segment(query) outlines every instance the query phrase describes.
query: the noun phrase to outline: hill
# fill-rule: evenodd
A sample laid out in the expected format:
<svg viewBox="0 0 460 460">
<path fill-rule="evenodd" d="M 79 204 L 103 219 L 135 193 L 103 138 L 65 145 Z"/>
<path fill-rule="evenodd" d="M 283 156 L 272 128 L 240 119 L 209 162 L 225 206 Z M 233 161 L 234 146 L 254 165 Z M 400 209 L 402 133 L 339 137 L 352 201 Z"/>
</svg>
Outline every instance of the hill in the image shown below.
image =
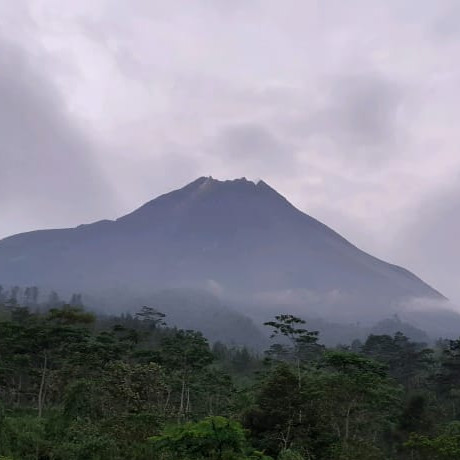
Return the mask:
<svg viewBox="0 0 460 460">
<path fill-rule="evenodd" d="M 299 210 L 263 181 L 256 183 L 243 179 L 219 181 L 209 177 L 202 177 L 182 188 L 154 199 L 133 212 L 114 221 L 105 220 L 69 229 L 44 230 L 16 235 L 0 241 L 0 284 L 35 285 L 82 292 L 109 297 L 112 292 L 132 292 L 144 296 L 167 289 L 190 289 L 206 291 L 248 311 L 263 309 L 277 311 L 281 308 L 308 314 L 318 314 L 336 319 L 355 320 L 363 316 L 372 319 L 380 319 L 400 310 L 398 306 L 416 299 L 444 300 L 442 295 L 409 271 L 378 259 L 362 251 L 327 226 Z"/>
</svg>

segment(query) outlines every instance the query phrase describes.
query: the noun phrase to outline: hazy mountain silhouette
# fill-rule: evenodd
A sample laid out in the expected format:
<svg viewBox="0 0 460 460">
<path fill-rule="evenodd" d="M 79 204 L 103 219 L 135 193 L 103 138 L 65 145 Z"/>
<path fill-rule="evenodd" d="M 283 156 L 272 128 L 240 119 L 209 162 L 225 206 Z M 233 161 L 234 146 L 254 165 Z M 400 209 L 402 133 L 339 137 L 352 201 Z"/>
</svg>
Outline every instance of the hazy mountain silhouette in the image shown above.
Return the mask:
<svg viewBox="0 0 460 460">
<path fill-rule="evenodd" d="M 130 214 L 114 221 L 102 221 L 69 229 L 39 231 L 16 235 L 0 241 L 0 284 L 36 285 L 93 292 L 129 288 L 144 292 L 174 288 L 201 288 L 230 299 L 245 299 L 247 303 L 315 305 L 353 305 L 354 311 L 377 311 L 384 307 L 416 297 L 443 299 L 442 295 L 407 270 L 384 262 L 364 253 L 331 229 L 297 209 L 263 181 L 255 183 L 243 179 L 223 181 L 202 177 L 182 188 L 154 199 Z"/>
</svg>

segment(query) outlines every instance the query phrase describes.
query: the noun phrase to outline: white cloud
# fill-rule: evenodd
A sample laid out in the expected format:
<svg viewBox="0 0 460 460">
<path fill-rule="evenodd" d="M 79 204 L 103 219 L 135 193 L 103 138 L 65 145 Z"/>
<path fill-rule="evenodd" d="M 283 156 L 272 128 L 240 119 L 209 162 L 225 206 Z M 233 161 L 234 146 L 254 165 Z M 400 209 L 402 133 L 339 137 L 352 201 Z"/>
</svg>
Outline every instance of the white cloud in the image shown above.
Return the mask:
<svg viewBox="0 0 460 460">
<path fill-rule="evenodd" d="M 0 26 L 5 39 L 15 42 L 20 51 L 34 56 L 30 79 L 38 72 L 42 88 L 55 88 L 59 102 L 46 103 L 62 118 L 73 139 L 90 169 L 100 166 L 104 178 L 116 191 L 116 209 L 105 214 L 121 214 L 156 195 L 202 175 L 263 177 L 300 207 L 321 219 L 370 252 L 414 268 L 435 284 L 449 290 L 453 281 L 444 282 L 446 270 L 432 269 L 425 247 L 436 247 L 436 232 L 419 231 L 432 225 L 439 201 L 429 205 L 435 210 L 426 217 L 420 211 L 415 225 L 406 230 L 426 196 L 447 185 L 452 203 L 457 199 L 456 175 L 460 168 L 460 156 L 457 152 L 460 97 L 458 91 L 460 38 L 452 21 L 458 11 L 457 1 L 337 1 L 272 0 L 222 1 L 83 0 L 76 2 L 57 0 L 20 0 L 0 3 Z M 0 234 L 52 223 L 72 224 L 95 214 L 84 209 L 92 199 L 83 199 L 72 215 L 55 211 L 66 198 L 49 192 L 33 207 L 42 209 L 42 216 L 9 214 L 15 225 L 0 226 Z M 460 274 L 448 248 L 436 263 Z M 4 209 L 19 207 L 21 191 L 2 200 Z M 37 171 L 42 183 L 47 184 L 45 171 Z M 3 149 L 10 161 L 19 154 Z M 453 234 L 446 236 L 446 246 L 455 243 Z M 65 167 L 57 166 L 61 178 L 68 174 Z M 95 194 L 84 186 L 80 196 Z M 45 151 L 36 141 L 36 153 Z M 24 91 L 22 98 L 36 97 Z M 62 143 L 52 148 L 65 151 Z M 41 153 L 44 163 L 53 163 Z"/>
</svg>

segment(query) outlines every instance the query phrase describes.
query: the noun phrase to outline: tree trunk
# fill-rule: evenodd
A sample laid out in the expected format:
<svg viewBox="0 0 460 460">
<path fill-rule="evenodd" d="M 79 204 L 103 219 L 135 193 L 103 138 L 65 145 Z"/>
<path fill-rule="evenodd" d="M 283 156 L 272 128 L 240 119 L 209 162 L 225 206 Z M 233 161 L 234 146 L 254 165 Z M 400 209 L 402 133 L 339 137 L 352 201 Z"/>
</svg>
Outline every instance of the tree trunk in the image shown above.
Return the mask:
<svg viewBox="0 0 460 460">
<path fill-rule="evenodd" d="M 350 418 L 350 414 L 352 407 L 351 403 L 348 407 L 346 415 L 345 423 L 345 427 L 344 440 L 346 444 L 349 438 L 349 430 Z"/>
<path fill-rule="evenodd" d="M 180 401 L 180 406 L 178 416 L 178 420 L 179 422 L 184 413 L 184 409 L 185 391 L 186 386 L 185 383 L 185 375 L 182 380 L 181 396 Z"/>
<path fill-rule="evenodd" d="M 166 417 L 167 410 L 169 405 L 171 395 L 171 391 L 169 388 L 167 391 L 167 395 L 166 400 L 164 404 L 163 412 Z"/>
<path fill-rule="evenodd" d="M 47 367 L 48 361 L 48 357 L 46 351 L 44 353 L 44 360 L 43 364 L 41 380 L 39 392 L 38 397 L 38 417 L 41 418 L 42 416 L 44 404 L 44 394 L 46 379 Z"/>
<path fill-rule="evenodd" d="M 17 391 L 17 399 L 16 403 L 17 407 L 20 407 L 21 398 L 22 384 L 22 375 L 19 376 L 19 381 Z"/>
<path fill-rule="evenodd" d="M 191 411 L 190 396 L 190 387 L 187 387 L 187 393 L 186 391 L 187 396 L 186 409 L 186 418 Z"/>
</svg>

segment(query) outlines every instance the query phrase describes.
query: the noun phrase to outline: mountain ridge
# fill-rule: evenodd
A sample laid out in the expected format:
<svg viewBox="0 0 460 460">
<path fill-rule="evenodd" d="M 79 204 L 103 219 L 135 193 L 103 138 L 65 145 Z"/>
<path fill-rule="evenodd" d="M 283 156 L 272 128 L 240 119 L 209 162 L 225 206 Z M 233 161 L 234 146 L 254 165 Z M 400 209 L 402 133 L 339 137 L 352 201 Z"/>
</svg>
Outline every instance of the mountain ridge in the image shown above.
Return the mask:
<svg viewBox="0 0 460 460">
<path fill-rule="evenodd" d="M 222 181 L 207 177 L 201 177 L 182 188 L 163 194 L 115 220 L 103 220 L 66 229 L 41 230 L 10 236 L 0 241 L 0 283 L 43 285 L 93 291 L 97 289 L 123 285 L 140 290 L 188 287 L 217 290 L 224 296 L 253 299 L 275 292 L 279 294 L 313 292 L 327 297 L 331 292 L 357 304 L 361 312 L 368 303 L 376 303 L 381 308 L 416 297 L 424 297 L 441 300 L 445 299 L 440 293 L 406 269 L 380 260 L 362 251 L 331 228 L 293 206 L 287 199 L 263 181 L 253 182 L 244 178 Z"/>
</svg>

